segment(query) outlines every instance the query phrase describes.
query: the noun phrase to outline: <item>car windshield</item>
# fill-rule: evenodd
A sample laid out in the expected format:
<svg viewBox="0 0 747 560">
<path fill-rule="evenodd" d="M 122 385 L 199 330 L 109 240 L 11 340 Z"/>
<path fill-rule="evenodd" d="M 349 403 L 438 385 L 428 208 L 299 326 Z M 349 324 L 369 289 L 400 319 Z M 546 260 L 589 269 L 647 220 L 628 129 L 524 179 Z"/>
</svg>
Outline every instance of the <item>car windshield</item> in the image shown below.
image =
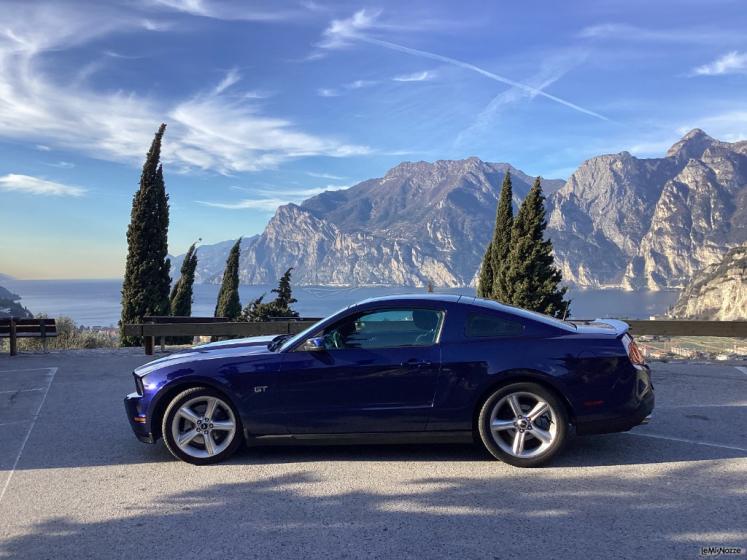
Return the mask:
<svg viewBox="0 0 747 560">
<path fill-rule="evenodd" d="M 283 341 L 282 344 L 277 347 L 270 347 L 271 352 L 272 351 L 282 352 L 294 346 L 298 342 L 309 336 L 313 332 L 317 329 L 320 324 L 326 321 L 330 318 L 336 316 L 349 308 L 349 305 L 340 309 L 331 315 L 329 317 L 316 322 L 301 332 Z"/>
</svg>

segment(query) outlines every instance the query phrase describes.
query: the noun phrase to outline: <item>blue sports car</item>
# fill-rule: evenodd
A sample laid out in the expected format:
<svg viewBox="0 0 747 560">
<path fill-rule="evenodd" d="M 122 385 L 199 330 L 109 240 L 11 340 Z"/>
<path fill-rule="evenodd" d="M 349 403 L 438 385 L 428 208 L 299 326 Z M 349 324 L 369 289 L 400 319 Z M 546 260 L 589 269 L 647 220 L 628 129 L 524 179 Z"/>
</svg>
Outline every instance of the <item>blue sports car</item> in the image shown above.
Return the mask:
<svg viewBox="0 0 747 560">
<path fill-rule="evenodd" d="M 560 451 L 571 432 L 586 434 L 625 431 L 643 422 L 655 406 L 650 372 L 623 321 L 568 322 L 475 297 L 425 294 L 370 299 L 343 309 L 295 336 L 257 337 L 206 344 L 149 363 L 134 371 L 136 391 L 125 398 L 127 417 L 138 439 L 152 444 L 162 437 L 169 451 L 177 458 L 195 464 L 214 463 L 228 458 L 244 441 L 250 445 L 308 441 L 327 443 L 478 441 L 495 457 L 514 466 L 531 467 L 544 464 Z"/>
</svg>

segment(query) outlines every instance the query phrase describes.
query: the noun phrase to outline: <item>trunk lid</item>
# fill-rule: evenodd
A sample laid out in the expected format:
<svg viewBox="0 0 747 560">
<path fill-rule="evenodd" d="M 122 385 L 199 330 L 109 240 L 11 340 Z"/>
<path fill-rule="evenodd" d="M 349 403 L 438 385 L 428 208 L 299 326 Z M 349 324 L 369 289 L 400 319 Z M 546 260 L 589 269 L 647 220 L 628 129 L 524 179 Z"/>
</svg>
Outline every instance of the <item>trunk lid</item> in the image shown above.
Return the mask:
<svg viewBox="0 0 747 560">
<path fill-rule="evenodd" d="M 570 320 L 577 328 L 578 333 L 583 334 L 605 334 L 617 337 L 621 336 L 629 331 L 629 325 L 623 321 L 615 319 L 606 319 L 599 318 L 592 320 Z"/>
</svg>

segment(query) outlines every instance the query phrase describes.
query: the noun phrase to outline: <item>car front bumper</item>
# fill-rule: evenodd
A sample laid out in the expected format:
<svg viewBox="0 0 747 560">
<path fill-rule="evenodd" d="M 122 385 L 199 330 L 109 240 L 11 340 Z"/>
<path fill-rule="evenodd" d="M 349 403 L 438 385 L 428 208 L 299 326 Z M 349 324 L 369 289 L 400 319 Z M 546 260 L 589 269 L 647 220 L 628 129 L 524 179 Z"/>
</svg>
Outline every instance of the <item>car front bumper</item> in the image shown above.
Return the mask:
<svg viewBox="0 0 747 560">
<path fill-rule="evenodd" d="M 127 395 L 124 400 L 125 407 L 129 423 L 135 435 L 141 442 L 154 444 L 156 440 L 148 427 L 149 423 L 141 406 L 142 396 L 136 392 Z"/>
</svg>

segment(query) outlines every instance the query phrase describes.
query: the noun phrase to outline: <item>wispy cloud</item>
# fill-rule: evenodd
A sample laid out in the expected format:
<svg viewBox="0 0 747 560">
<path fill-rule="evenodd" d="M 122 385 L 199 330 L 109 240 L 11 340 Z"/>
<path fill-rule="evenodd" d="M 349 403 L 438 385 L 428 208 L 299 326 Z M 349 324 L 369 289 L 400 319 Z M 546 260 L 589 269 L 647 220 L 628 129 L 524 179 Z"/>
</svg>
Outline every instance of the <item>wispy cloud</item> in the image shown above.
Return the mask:
<svg viewBox="0 0 747 560">
<path fill-rule="evenodd" d="M 233 189 L 251 192 L 253 196 L 235 201 L 227 202 L 206 201 L 196 200 L 195 203 L 210 207 L 231 210 L 243 210 L 248 209 L 269 212 L 274 212 L 279 206 L 290 203 L 298 203 L 323 192 L 347 189 L 352 185 L 326 185 L 328 186 L 304 189 L 291 188 L 287 189 L 279 188 L 268 188 L 250 189 L 243 187 L 237 187 Z"/>
<path fill-rule="evenodd" d="M 225 20 L 257 21 L 262 22 L 284 21 L 301 17 L 309 10 L 299 9 L 279 9 L 271 4 L 265 7 L 260 5 L 256 2 L 249 3 L 214 0 L 149 0 L 150 7 L 174 11 L 194 16 Z"/>
<path fill-rule="evenodd" d="M 364 80 L 360 79 L 342 85 L 336 88 L 321 88 L 317 89 L 317 94 L 322 97 L 337 97 L 349 92 L 374 86 L 381 82 L 377 80 Z"/>
<path fill-rule="evenodd" d="M 721 43 L 736 38 L 735 34 L 723 29 L 714 30 L 703 28 L 681 28 L 677 29 L 657 28 L 648 28 L 619 23 L 604 23 L 586 27 L 577 34 L 578 37 L 588 39 L 612 41 L 643 42 L 692 43 L 706 44 Z"/>
<path fill-rule="evenodd" d="M 79 197 L 85 195 L 86 189 L 78 186 L 69 185 L 23 174 L 8 174 L 0 177 L 0 189 L 8 191 L 13 191 L 36 195 L 49 196 L 59 196 Z"/>
<path fill-rule="evenodd" d="M 498 94 L 477 114 L 471 124 L 459 133 L 454 142 L 454 146 L 461 146 L 466 142 L 470 142 L 476 137 L 484 136 L 488 129 L 494 125 L 497 118 L 505 109 L 519 102 L 534 99 L 542 91 L 560 79 L 571 70 L 585 60 L 586 56 L 585 52 L 574 52 L 566 54 L 557 54 L 544 61 L 539 72 L 526 81 L 533 88 L 529 90 L 517 87 L 513 87 Z"/>
<path fill-rule="evenodd" d="M 65 161 L 59 161 L 57 162 L 45 163 L 45 165 L 52 167 L 63 169 L 71 169 L 75 167 L 75 164 Z"/>
<path fill-rule="evenodd" d="M 169 126 L 163 153 L 164 161 L 182 170 L 197 168 L 216 171 L 227 174 L 273 167 L 288 159 L 311 156 L 344 157 L 368 153 L 369 148 L 305 132 L 288 119 L 263 115 L 262 107 L 254 102 L 256 91 L 240 95 L 237 86 L 241 77 L 237 70 L 229 70 L 214 88 L 193 93 L 182 100 L 162 101 L 125 91 L 99 91 L 87 83 L 70 84 L 53 79 L 46 74 L 48 53 L 80 45 L 108 33 L 143 30 L 142 19 L 126 12 L 115 12 L 108 5 L 98 4 L 82 9 L 66 6 L 64 10 L 52 3 L 20 4 L 4 21 L 5 34 L 0 40 L 0 137 L 37 142 L 44 147 L 75 147 L 78 151 L 100 159 L 139 163 L 158 123 L 165 119 Z"/>
<path fill-rule="evenodd" d="M 337 49 L 349 46 L 356 40 L 360 39 L 362 33 L 372 28 L 376 25 L 376 21 L 381 12 L 363 9 L 354 13 L 351 17 L 344 19 L 334 19 L 324 31 L 321 39 L 317 44 L 318 47 L 324 49 Z"/>
<path fill-rule="evenodd" d="M 476 73 L 494 81 L 524 90 L 537 96 L 543 97 L 579 112 L 603 120 L 610 120 L 606 117 L 591 110 L 523 83 L 490 71 L 471 63 L 429 51 L 414 48 L 374 37 L 369 32 L 377 30 L 377 19 L 379 12 L 374 13 L 364 10 L 360 10 L 351 17 L 344 20 L 333 20 L 323 34 L 323 38 L 318 45 L 322 49 L 337 49 L 346 47 L 355 42 L 362 42 L 399 52 L 448 64 Z"/>
<path fill-rule="evenodd" d="M 378 84 L 378 81 L 372 80 L 355 80 L 344 87 L 354 90 L 355 89 L 359 89 L 369 87 Z"/>
<path fill-rule="evenodd" d="M 736 74 L 747 73 L 747 52 L 732 51 L 727 53 L 710 63 L 697 67 L 692 71 L 691 75 L 702 76 L 708 76 L 728 74 Z"/>
<path fill-rule="evenodd" d="M 105 50 L 102 54 L 111 58 L 125 60 L 138 60 L 146 57 L 139 55 L 128 55 L 124 54 L 111 50 Z"/>
<path fill-rule="evenodd" d="M 213 90 L 213 95 L 218 95 L 222 93 L 240 80 L 240 75 L 237 69 L 230 69 L 226 74 L 220 82 Z"/>
<path fill-rule="evenodd" d="M 424 71 L 408 74 L 399 75 L 393 77 L 392 80 L 398 82 L 419 82 L 433 80 L 436 76 L 436 72 L 431 70 Z"/>
<path fill-rule="evenodd" d="M 339 176 L 338 176 L 326 173 L 311 172 L 307 172 L 306 174 L 312 177 L 333 180 L 343 180 L 347 178 Z"/>
<path fill-rule="evenodd" d="M 267 199 L 245 199 L 233 202 L 220 202 L 196 200 L 195 203 L 205 206 L 215 208 L 231 210 L 244 210 L 249 209 L 254 210 L 258 210 L 266 212 L 274 212 L 279 206 L 287 203 L 287 200 L 278 198 L 276 199 L 269 198 Z"/>
<path fill-rule="evenodd" d="M 334 88 L 317 88 L 317 94 L 321 97 L 336 97 L 342 94 L 340 91 Z"/>
</svg>

